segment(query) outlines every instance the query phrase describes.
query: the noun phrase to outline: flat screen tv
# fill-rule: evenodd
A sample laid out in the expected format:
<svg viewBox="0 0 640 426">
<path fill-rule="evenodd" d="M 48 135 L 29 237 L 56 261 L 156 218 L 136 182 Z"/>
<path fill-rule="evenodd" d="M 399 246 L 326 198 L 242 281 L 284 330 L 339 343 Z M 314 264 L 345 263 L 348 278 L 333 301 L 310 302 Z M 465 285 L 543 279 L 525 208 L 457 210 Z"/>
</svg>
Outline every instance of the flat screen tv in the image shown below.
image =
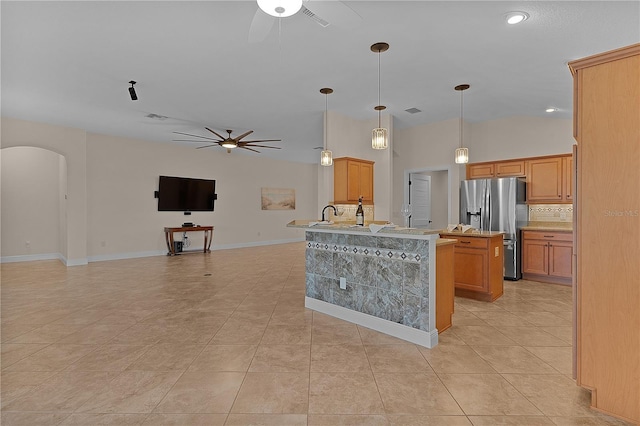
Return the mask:
<svg viewBox="0 0 640 426">
<path fill-rule="evenodd" d="M 214 211 L 214 202 L 217 198 L 215 191 L 215 180 L 200 179 L 168 176 L 159 176 L 159 189 L 157 193 L 158 201 L 158 211 Z"/>
</svg>

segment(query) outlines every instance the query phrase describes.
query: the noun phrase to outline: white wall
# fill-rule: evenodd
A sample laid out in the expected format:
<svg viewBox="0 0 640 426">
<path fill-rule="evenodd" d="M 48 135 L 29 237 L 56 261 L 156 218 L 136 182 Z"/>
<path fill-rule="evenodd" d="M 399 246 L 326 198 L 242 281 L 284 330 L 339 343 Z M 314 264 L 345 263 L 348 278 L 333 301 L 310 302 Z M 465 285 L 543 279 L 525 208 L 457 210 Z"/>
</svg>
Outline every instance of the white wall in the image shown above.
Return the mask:
<svg viewBox="0 0 640 426">
<path fill-rule="evenodd" d="M 61 255 L 60 238 L 60 214 L 64 207 L 60 205 L 60 194 L 64 192 L 60 186 L 60 155 L 44 149 L 29 147 L 14 147 L 1 150 L 1 192 L 2 196 L 1 213 L 2 238 L 1 249 L 2 256 L 29 256 L 34 259 L 41 255 Z"/>
<path fill-rule="evenodd" d="M 61 244 L 66 241 L 66 248 L 61 251 L 64 260 L 67 265 L 76 265 L 87 264 L 87 235 L 86 174 L 86 134 L 85 130 L 56 126 L 4 117 L 1 118 L 1 148 L 7 148 L 21 146 L 40 147 L 57 153 L 65 157 L 67 170 L 66 229 L 67 229 L 66 238 L 61 238 Z M 5 240 L 4 234 L 1 239 Z"/>
<path fill-rule="evenodd" d="M 571 153 L 575 140 L 573 136 L 573 120 L 535 117 L 511 117 L 470 125 L 470 140 L 468 145 L 470 153 L 470 162 L 478 162 L 518 158 Z"/>
<path fill-rule="evenodd" d="M 227 154 L 222 150 L 197 150 L 190 146 L 179 146 L 93 134 L 78 130 L 3 117 L 2 122 L 2 256 L 28 254 L 24 242 L 29 239 L 33 254 L 40 239 L 14 232 L 36 221 L 33 217 L 45 209 L 50 213 L 44 229 L 56 231 L 56 236 L 37 231 L 42 241 L 46 241 L 46 248 L 38 249 L 59 253 L 68 265 L 84 264 L 88 261 L 160 254 L 166 252 L 163 230 L 164 226 L 178 226 L 186 221 L 215 226 L 212 248 L 237 247 L 300 240 L 304 239 L 304 231 L 286 228 L 286 223 L 293 219 L 315 217 L 317 208 L 317 165 L 280 161 L 237 153 Z M 158 189 L 158 178 L 160 174 L 213 179 L 217 181 L 218 200 L 214 212 L 195 212 L 189 217 L 179 212 L 158 212 L 154 191 Z M 5 155 L 16 146 L 42 147 L 51 151 L 37 150 L 55 156 L 48 168 L 39 165 L 29 173 L 30 180 L 37 179 L 60 188 L 67 186 L 67 191 L 46 189 L 52 200 L 30 196 L 41 201 L 36 205 L 13 202 L 12 194 L 27 194 L 40 184 L 26 185 L 27 180 L 4 175 L 15 172 L 4 164 Z M 261 211 L 260 187 L 293 188 L 296 192 L 296 211 Z M 21 163 L 40 164 L 33 156 L 25 156 Z M 193 246 L 201 244 L 201 235 L 192 234 Z"/>
<path fill-rule="evenodd" d="M 166 251 L 163 228 L 179 226 L 184 222 L 215 226 L 212 248 L 225 248 L 304 239 L 304 233 L 297 229 L 286 228 L 286 224 L 291 220 L 316 216 L 317 182 L 317 165 L 272 160 L 264 157 L 243 155 L 237 152 L 227 153 L 221 149 L 196 150 L 192 147 L 142 141 L 103 135 L 88 134 L 87 160 L 88 168 L 88 220 L 89 227 L 88 252 L 91 259 L 102 259 L 125 253 L 142 254 L 147 252 Z M 194 212 L 189 217 L 180 212 L 158 212 L 154 191 L 158 189 L 158 175 L 177 176 L 208 179 L 215 179 L 218 198 L 213 212 Z M 262 211 L 260 202 L 261 187 L 294 188 L 296 193 L 296 209 L 288 211 Z M 192 245 L 202 247 L 202 234 L 189 234 Z"/>
</svg>

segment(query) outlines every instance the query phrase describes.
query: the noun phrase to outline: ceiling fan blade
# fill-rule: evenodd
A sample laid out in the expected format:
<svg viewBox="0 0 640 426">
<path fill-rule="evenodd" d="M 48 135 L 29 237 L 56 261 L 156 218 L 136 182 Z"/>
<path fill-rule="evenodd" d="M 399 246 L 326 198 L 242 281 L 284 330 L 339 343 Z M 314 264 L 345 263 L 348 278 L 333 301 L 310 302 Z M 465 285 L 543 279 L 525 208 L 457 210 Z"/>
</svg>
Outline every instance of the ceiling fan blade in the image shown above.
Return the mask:
<svg viewBox="0 0 640 426">
<path fill-rule="evenodd" d="M 245 144 L 240 146 L 240 147 L 244 147 L 248 146 L 255 147 L 267 148 L 274 149 L 281 149 L 281 147 L 277 147 L 261 145 L 251 144 Z"/>
<path fill-rule="evenodd" d="M 261 153 L 260 152 L 254 149 L 246 147 L 247 146 L 239 146 L 239 148 L 246 149 L 257 153 Z"/>
<path fill-rule="evenodd" d="M 196 149 L 200 149 L 204 148 L 213 147 L 217 145 L 220 145 L 218 144 L 209 144 L 211 145 L 199 146 L 201 147 L 196 147 Z"/>
<path fill-rule="evenodd" d="M 304 13 L 312 19 L 317 20 L 316 17 L 329 23 L 331 25 L 350 28 L 356 26 L 362 21 L 362 17 L 359 15 L 345 3 L 341 1 L 306 0 L 308 1 L 304 1 L 303 6 L 313 13 L 317 17 L 310 16 Z"/>
<path fill-rule="evenodd" d="M 278 142 L 282 140 L 271 139 L 273 140 L 255 140 L 243 141 L 243 143 L 247 143 L 262 142 L 272 142 L 270 141 Z"/>
<path fill-rule="evenodd" d="M 207 127 L 204 128 L 209 131 L 219 137 L 220 139 L 225 140 L 225 137 L 222 136 L 216 132 L 211 129 Z"/>
<path fill-rule="evenodd" d="M 201 138 L 214 141 L 217 140 L 209 137 L 197 135 L 180 132 L 174 131 L 173 133 L 187 136 Z M 223 139 L 225 138 L 220 138 Z"/>
<path fill-rule="evenodd" d="M 178 142 L 185 142 L 202 143 L 210 143 L 210 141 L 200 140 L 188 140 L 178 139 L 174 139 L 171 141 Z M 217 143 L 219 142 L 217 141 L 213 141 Z"/>
<path fill-rule="evenodd" d="M 276 19 L 263 11 L 258 7 L 252 21 L 250 26 L 248 39 L 249 43 L 255 43 L 264 41 L 272 29 Z"/>
<path fill-rule="evenodd" d="M 250 134 L 253 133 L 253 130 L 250 130 L 239 136 L 235 138 L 233 138 L 237 141 L 239 141 Z"/>
</svg>

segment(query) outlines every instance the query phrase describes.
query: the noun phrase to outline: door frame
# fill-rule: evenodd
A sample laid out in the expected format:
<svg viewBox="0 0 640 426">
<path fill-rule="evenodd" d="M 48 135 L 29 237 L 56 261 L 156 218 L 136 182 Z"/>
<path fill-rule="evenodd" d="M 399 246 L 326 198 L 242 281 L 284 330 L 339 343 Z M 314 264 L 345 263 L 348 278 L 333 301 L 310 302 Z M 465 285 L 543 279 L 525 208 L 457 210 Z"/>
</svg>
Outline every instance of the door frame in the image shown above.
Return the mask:
<svg viewBox="0 0 640 426">
<path fill-rule="evenodd" d="M 410 174 L 414 173 L 447 171 L 448 198 L 447 203 L 448 219 L 448 223 L 457 223 L 457 218 L 454 222 L 452 215 L 452 192 L 453 184 L 452 167 L 449 165 L 442 166 L 433 166 L 409 169 L 405 169 L 403 173 L 403 203 L 408 203 L 409 199 L 409 182 Z"/>
</svg>

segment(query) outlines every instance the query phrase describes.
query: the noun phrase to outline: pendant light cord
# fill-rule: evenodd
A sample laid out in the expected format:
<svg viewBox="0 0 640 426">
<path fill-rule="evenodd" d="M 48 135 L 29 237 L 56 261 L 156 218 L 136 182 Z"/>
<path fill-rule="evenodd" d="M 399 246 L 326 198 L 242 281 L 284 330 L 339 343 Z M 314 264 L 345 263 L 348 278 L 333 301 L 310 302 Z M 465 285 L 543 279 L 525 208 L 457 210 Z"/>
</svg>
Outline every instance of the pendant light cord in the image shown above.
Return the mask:
<svg viewBox="0 0 640 426">
<path fill-rule="evenodd" d="M 324 125 L 324 149 L 326 152 L 327 148 L 327 124 L 328 118 L 327 120 L 328 106 L 328 93 L 325 93 L 325 106 Z"/>
<path fill-rule="evenodd" d="M 381 83 L 380 85 L 381 78 L 380 73 L 381 75 L 380 56 L 380 49 L 378 52 L 378 106 L 380 106 L 380 97 Z M 379 120 L 378 121 L 378 128 L 382 127 L 381 126 L 381 111 L 382 110 L 378 109 Z"/>
<path fill-rule="evenodd" d="M 464 147 L 463 146 L 463 95 L 464 89 L 459 92 L 461 93 L 460 100 L 460 132 L 459 130 L 460 138 L 460 148 Z"/>
</svg>

